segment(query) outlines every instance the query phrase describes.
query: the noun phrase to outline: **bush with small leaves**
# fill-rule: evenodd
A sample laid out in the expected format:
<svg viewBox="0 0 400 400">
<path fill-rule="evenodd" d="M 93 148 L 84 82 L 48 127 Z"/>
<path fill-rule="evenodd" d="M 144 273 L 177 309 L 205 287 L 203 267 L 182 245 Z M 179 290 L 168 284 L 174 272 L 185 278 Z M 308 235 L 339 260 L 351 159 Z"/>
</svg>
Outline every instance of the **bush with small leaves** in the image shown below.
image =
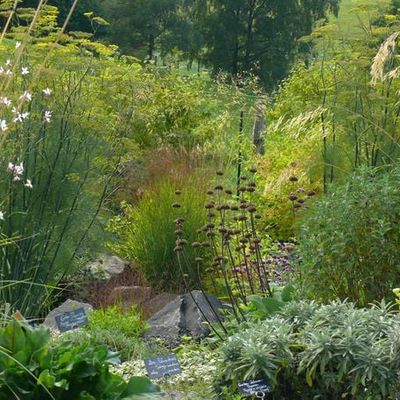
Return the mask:
<svg viewBox="0 0 400 400">
<path fill-rule="evenodd" d="M 357 400 L 393 400 L 398 398 L 400 383 L 398 373 L 400 366 L 400 339 L 398 334 L 400 327 L 400 314 L 383 303 L 376 307 L 357 309 L 353 303 L 336 302 L 325 305 L 319 305 L 302 301 L 289 303 L 276 315 L 252 325 L 247 329 L 232 336 L 222 347 L 223 358 L 219 365 L 219 375 L 214 385 L 219 399 L 231 399 L 223 393 L 229 390 L 235 392 L 239 381 L 264 378 L 270 382 L 273 388 L 274 397 L 284 400 L 311 400 L 315 399 L 336 400 L 342 398 Z"/>
</svg>

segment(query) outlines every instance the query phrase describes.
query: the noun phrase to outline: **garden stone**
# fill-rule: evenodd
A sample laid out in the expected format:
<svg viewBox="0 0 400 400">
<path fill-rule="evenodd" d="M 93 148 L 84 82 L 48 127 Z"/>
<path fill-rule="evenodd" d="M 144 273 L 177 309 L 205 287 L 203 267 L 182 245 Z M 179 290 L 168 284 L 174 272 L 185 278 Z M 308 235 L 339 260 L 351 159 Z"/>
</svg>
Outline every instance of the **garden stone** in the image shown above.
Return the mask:
<svg viewBox="0 0 400 400">
<path fill-rule="evenodd" d="M 211 295 L 207 295 L 208 301 L 201 291 L 195 290 L 190 293 L 182 295 L 168 304 L 148 320 L 149 328 L 145 335 L 146 338 L 158 337 L 164 339 L 167 345 L 173 347 L 178 345 L 182 336 L 190 336 L 195 340 L 201 339 L 209 335 L 210 329 L 206 322 L 207 320 L 212 323 L 218 322 L 218 318 L 212 310 L 209 303 L 211 303 L 214 310 L 219 310 L 226 307 L 219 299 Z M 219 319 L 223 319 L 223 316 L 217 311 Z"/>
<path fill-rule="evenodd" d="M 142 305 L 142 309 L 145 315 L 151 316 L 158 312 L 159 311 L 168 304 L 178 298 L 179 296 L 180 295 L 176 294 L 164 292 L 152 298 L 147 302 L 143 304 Z"/>
<path fill-rule="evenodd" d="M 116 256 L 102 255 L 99 259 L 88 264 L 85 269 L 89 271 L 91 275 L 100 279 L 108 280 L 123 273 L 125 269 L 130 263 Z"/>
<path fill-rule="evenodd" d="M 151 287 L 135 286 L 121 286 L 113 289 L 110 296 L 110 303 L 115 304 L 120 304 L 123 310 L 128 310 L 133 304 L 140 306 L 148 302 L 151 298 L 153 294 L 153 291 Z"/>
<path fill-rule="evenodd" d="M 58 307 L 54 309 L 48 314 L 43 323 L 43 324 L 51 329 L 58 330 L 58 327 L 55 318 L 60 315 L 82 308 L 85 310 L 86 314 L 88 314 L 94 309 L 91 305 L 87 303 L 82 303 L 74 300 L 68 299 Z"/>
</svg>

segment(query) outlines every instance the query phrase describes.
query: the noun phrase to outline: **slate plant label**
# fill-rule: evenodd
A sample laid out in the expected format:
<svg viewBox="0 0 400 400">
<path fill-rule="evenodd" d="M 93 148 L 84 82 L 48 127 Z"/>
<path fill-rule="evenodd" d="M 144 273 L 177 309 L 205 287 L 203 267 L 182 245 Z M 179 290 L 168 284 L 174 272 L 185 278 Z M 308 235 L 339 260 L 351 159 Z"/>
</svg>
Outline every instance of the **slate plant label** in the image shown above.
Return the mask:
<svg viewBox="0 0 400 400">
<path fill-rule="evenodd" d="M 60 332 L 64 332 L 72 330 L 88 324 L 88 318 L 84 308 L 80 308 L 75 310 L 61 314 L 55 317 L 55 321 Z"/>
<path fill-rule="evenodd" d="M 265 379 L 261 379 L 259 380 L 252 380 L 243 382 L 238 384 L 238 388 L 240 393 L 244 395 L 251 396 L 253 395 L 264 394 L 272 392 L 272 389 Z"/>
<path fill-rule="evenodd" d="M 149 378 L 154 379 L 165 377 L 171 375 L 176 375 L 182 372 L 181 366 L 175 354 L 172 353 L 166 356 L 158 356 L 150 359 L 144 360 L 145 365 Z"/>
</svg>

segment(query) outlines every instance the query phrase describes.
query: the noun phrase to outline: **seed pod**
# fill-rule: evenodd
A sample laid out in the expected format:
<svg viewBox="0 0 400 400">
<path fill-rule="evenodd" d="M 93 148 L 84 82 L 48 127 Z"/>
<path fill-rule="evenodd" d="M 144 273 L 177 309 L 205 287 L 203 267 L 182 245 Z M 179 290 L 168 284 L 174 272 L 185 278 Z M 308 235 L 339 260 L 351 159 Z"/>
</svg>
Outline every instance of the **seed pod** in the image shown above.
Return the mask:
<svg viewBox="0 0 400 400">
<path fill-rule="evenodd" d="M 249 171 L 253 174 L 255 174 L 257 172 L 257 168 L 256 167 L 252 167 L 252 169 L 251 167 Z"/>
<path fill-rule="evenodd" d="M 241 178 L 240 179 L 244 181 L 245 180 L 247 180 L 247 177 L 243 175 L 239 177 Z"/>
<path fill-rule="evenodd" d="M 207 203 L 205 206 L 206 209 L 211 209 L 215 207 L 214 203 L 210 202 L 211 203 Z"/>
<path fill-rule="evenodd" d="M 312 190 L 307 193 L 308 197 L 311 197 L 315 195 L 316 193 L 316 191 Z"/>
<path fill-rule="evenodd" d="M 230 206 L 227 204 L 222 204 L 221 207 L 222 210 L 230 210 Z"/>
<path fill-rule="evenodd" d="M 215 193 L 211 190 L 208 190 L 207 193 L 208 195 L 212 195 Z"/>
<path fill-rule="evenodd" d="M 232 190 L 228 189 L 226 189 L 225 192 L 226 194 L 231 195 L 233 194 Z"/>
<path fill-rule="evenodd" d="M 181 193 L 181 191 L 180 190 L 176 190 L 175 193 L 176 195 L 180 195 Z"/>
<path fill-rule="evenodd" d="M 246 209 L 247 207 L 247 203 L 241 203 L 240 208 L 241 209 Z"/>
<path fill-rule="evenodd" d="M 201 243 L 199 242 L 193 242 L 192 245 L 193 248 L 197 248 L 201 246 Z"/>
<path fill-rule="evenodd" d="M 175 224 L 183 224 L 185 221 L 185 219 L 181 217 L 179 217 L 174 220 Z"/>
<path fill-rule="evenodd" d="M 179 246 L 177 246 L 174 248 L 174 252 L 178 252 L 176 253 L 181 252 L 182 252 L 183 248 Z"/>
<path fill-rule="evenodd" d="M 261 215 L 257 213 L 256 215 L 255 213 L 254 217 L 257 219 L 261 219 L 263 217 Z"/>
<path fill-rule="evenodd" d="M 204 261 L 203 260 L 203 258 L 199 257 L 195 257 L 195 261 L 198 262 Z"/>
<path fill-rule="evenodd" d="M 301 204 L 297 203 L 296 204 L 295 203 L 293 207 L 296 209 L 297 209 L 301 208 Z"/>
<path fill-rule="evenodd" d="M 239 242 L 244 244 L 247 243 L 248 243 L 248 238 L 244 237 L 242 237 L 239 241 Z"/>
<path fill-rule="evenodd" d="M 218 176 L 223 176 L 223 172 L 219 170 L 216 172 L 217 177 Z"/>
<path fill-rule="evenodd" d="M 215 217 L 215 213 L 209 211 L 208 213 L 207 211 L 207 217 L 210 218 L 214 218 Z"/>
<path fill-rule="evenodd" d="M 215 228 L 215 224 L 213 223 L 209 223 L 204 226 L 208 229 L 212 229 Z"/>
<path fill-rule="evenodd" d="M 234 205 L 233 205 L 229 208 L 233 211 L 238 211 L 239 210 L 238 206 Z"/>
<path fill-rule="evenodd" d="M 290 200 L 293 201 L 297 200 L 299 198 L 293 193 L 291 193 L 289 197 Z"/>
<path fill-rule="evenodd" d="M 211 244 L 208 242 L 202 242 L 201 245 L 203 248 L 207 248 L 211 247 Z"/>
<path fill-rule="evenodd" d="M 304 199 L 298 199 L 298 203 L 302 204 L 306 202 L 305 201 Z"/>
<path fill-rule="evenodd" d="M 253 213 L 257 211 L 255 206 L 253 205 L 249 205 L 247 208 L 247 210 L 248 212 Z"/>
<path fill-rule="evenodd" d="M 215 190 L 219 190 L 219 191 L 223 190 L 223 186 L 219 184 L 215 186 L 214 189 Z"/>
<path fill-rule="evenodd" d="M 254 187 L 255 188 L 256 187 L 256 183 L 254 181 L 250 181 L 248 184 L 249 187 Z"/>
<path fill-rule="evenodd" d="M 179 246 L 184 246 L 188 243 L 186 239 L 180 239 L 176 241 L 176 245 Z"/>
<path fill-rule="evenodd" d="M 246 233 L 244 236 L 249 239 L 253 236 L 252 235 L 251 233 Z"/>
<path fill-rule="evenodd" d="M 178 203 L 176 202 L 172 204 L 172 207 L 175 208 L 179 208 L 182 206 Z"/>
<path fill-rule="evenodd" d="M 293 175 L 294 176 L 290 176 L 289 179 L 289 181 L 293 182 L 297 182 L 298 180 L 298 178 L 297 177 Z"/>
<path fill-rule="evenodd" d="M 215 237 L 215 233 L 210 231 L 206 233 L 206 236 L 210 238 L 211 238 Z"/>
<path fill-rule="evenodd" d="M 223 227 L 221 227 L 217 230 L 221 233 L 226 233 L 227 231 L 227 229 Z"/>
<path fill-rule="evenodd" d="M 242 215 L 240 215 L 237 219 L 240 221 L 246 221 L 248 218 L 246 216 Z"/>
<path fill-rule="evenodd" d="M 245 187 L 240 187 L 239 190 L 240 192 L 244 192 L 248 189 Z"/>
<path fill-rule="evenodd" d="M 179 236 L 183 235 L 184 233 L 185 232 L 181 229 L 176 229 L 175 232 L 176 235 Z"/>
</svg>

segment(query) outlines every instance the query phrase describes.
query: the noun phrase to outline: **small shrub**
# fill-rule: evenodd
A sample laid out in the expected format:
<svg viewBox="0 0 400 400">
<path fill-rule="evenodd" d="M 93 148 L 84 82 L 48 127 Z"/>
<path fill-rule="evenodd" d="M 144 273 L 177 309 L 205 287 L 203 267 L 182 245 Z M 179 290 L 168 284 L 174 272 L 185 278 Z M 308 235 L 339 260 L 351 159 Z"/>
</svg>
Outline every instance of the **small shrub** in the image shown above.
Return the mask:
<svg viewBox="0 0 400 400">
<path fill-rule="evenodd" d="M 128 383 L 121 377 L 110 372 L 109 365 L 120 361 L 104 346 L 93 345 L 89 342 L 83 342 L 77 345 L 65 342 L 53 347 L 49 346 L 50 335 L 48 330 L 42 327 L 33 329 L 23 322 L 13 321 L 0 330 L 0 400 L 16 399 L 33 400 L 45 400 L 49 399 L 66 400 L 74 399 L 81 400 L 99 400 L 132 399 L 138 396 L 150 393 L 159 393 L 158 388 L 145 378 L 131 378 Z"/>
<path fill-rule="evenodd" d="M 183 285 L 181 274 L 174 251 L 176 239 L 174 229 L 175 210 L 171 206 L 175 200 L 175 184 L 167 179 L 160 182 L 151 190 L 145 193 L 137 206 L 123 204 L 123 215 L 113 218 L 110 224 L 110 230 L 116 234 L 116 242 L 110 245 L 111 249 L 125 259 L 132 260 L 138 264 L 145 278 L 155 287 L 167 290 L 177 290 L 182 289 Z M 182 215 L 185 219 L 185 231 L 188 241 L 195 241 L 197 227 L 206 221 L 202 211 L 205 200 L 201 190 L 201 183 L 193 176 L 182 186 L 181 205 Z M 194 258 L 190 249 L 189 259 Z M 188 267 L 195 268 L 195 264 Z"/>
<path fill-rule="evenodd" d="M 335 190 L 330 194 L 317 202 L 304 221 L 300 233 L 300 254 L 302 258 L 302 280 L 306 293 L 315 298 L 324 301 L 336 298 L 349 299 L 360 305 L 364 305 L 391 295 L 390 290 L 400 284 L 400 171 L 396 169 L 388 173 L 379 173 L 375 170 L 364 170 L 353 175 L 348 184 Z"/>
<path fill-rule="evenodd" d="M 234 392 L 238 382 L 248 379 L 266 378 L 272 384 L 274 397 L 284 400 L 312 400 L 317 399 L 334 400 L 346 398 L 356 400 L 388 400 L 397 398 L 400 387 L 398 372 L 400 365 L 400 342 L 398 333 L 400 326 L 400 315 L 383 304 L 372 308 L 357 309 L 353 303 L 337 302 L 319 306 L 313 302 L 292 302 L 285 306 L 277 315 L 255 324 L 231 337 L 222 348 L 223 358 L 219 366 L 220 374 L 216 383 L 216 391 L 220 399 L 229 399 L 223 393 L 230 389 Z"/>
</svg>

